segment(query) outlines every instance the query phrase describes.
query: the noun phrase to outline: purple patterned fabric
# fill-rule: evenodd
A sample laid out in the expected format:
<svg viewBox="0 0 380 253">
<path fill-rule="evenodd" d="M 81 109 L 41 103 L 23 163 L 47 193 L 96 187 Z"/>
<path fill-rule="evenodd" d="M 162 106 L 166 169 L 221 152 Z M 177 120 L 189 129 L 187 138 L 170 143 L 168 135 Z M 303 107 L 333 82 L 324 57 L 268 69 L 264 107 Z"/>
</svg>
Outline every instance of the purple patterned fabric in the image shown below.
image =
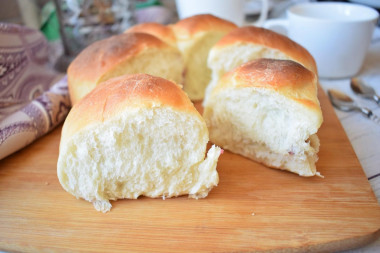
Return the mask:
<svg viewBox="0 0 380 253">
<path fill-rule="evenodd" d="M 26 106 L 2 119 L 0 123 L 0 159 L 5 157 L 22 148 L 38 138 L 49 132 L 65 119 L 70 109 L 70 100 L 67 87 L 67 78 L 66 76 L 55 84 L 47 91 L 46 91 L 40 96 L 26 105 Z"/>
<path fill-rule="evenodd" d="M 49 89 L 57 75 L 48 65 L 48 44 L 44 37 L 39 31 L 29 28 L 17 25 L 11 24 L 0 23 L 0 110 L 7 107 L 28 102 L 41 95 L 44 91 Z"/>
<path fill-rule="evenodd" d="M 48 132 L 64 120 L 71 106 L 68 92 L 66 76 L 59 80 L 59 74 L 55 72 L 49 67 L 48 60 L 48 44 L 43 35 L 38 31 L 29 28 L 11 24 L 0 23 L 0 159 L 5 157 L 22 148 Z"/>
</svg>

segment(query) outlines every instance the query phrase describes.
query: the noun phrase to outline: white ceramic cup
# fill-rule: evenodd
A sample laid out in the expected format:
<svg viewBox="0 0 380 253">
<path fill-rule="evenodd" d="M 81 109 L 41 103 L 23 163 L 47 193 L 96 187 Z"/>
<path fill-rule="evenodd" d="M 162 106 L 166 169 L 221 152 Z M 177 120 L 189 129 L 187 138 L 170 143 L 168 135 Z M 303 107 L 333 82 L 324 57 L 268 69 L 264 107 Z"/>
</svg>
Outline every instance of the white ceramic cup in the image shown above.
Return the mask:
<svg viewBox="0 0 380 253">
<path fill-rule="evenodd" d="M 239 26 L 245 24 L 245 7 L 246 1 L 262 1 L 260 15 L 258 19 L 253 25 L 261 26 L 266 19 L 268 12 L 268 0 L 176 0 L 177 11 L 180 19 L 186 18 L 194 15 L 203 14 L 211 14 L 216 16 L 230 21 L 234 23 Z"/>
<path fill-rule="evenodd" d="M 346 3 L 328 2 L 314 2 L 295 5 L 287 9 L 287 19 L 278 19 L 265 21 L 264 27 L 280 32 L 285 30 L 287 35 L 292 39 L 306 48 L 312 54 L 316 61 L 318 69 L 319 76 L 323 78 L 338 78 L 351 77 L 358 73 L 362 65 L 371 40 L 373 31 L 379 15 L 376 10 L 362 5 Z"/>
</svg>

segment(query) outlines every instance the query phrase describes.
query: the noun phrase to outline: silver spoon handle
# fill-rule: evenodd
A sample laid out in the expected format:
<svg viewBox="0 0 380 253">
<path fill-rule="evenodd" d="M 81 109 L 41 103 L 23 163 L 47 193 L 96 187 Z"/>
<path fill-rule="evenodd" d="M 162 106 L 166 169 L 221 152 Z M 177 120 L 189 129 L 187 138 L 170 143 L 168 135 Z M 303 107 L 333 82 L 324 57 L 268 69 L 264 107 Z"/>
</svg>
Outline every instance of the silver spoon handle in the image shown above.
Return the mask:
<svg viewBox="0 0 380 253">
<path fill-rule="evenodd" d="M 373 113 L 370 109 L 366 108 L 362 107 L 364 108 L 360 108 L 361 112 L 365 115 L 370 119 L 376 123 L 380 125 L 380 117 L 379 117 Z"/>
</svg>

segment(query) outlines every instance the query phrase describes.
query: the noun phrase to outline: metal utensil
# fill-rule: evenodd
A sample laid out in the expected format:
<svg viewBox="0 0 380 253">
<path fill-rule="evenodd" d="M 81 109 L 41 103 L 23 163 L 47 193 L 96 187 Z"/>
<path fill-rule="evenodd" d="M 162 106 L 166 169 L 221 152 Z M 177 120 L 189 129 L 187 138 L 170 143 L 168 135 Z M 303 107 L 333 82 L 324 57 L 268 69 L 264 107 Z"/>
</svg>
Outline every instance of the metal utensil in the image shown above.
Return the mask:
<svg viewBox="0 0 380 253">
<path fill-rule="evenodd" d="M 379 106 L 380 104 L 380 99 L 379 95 L 376 94 L 375 90 L 371 87 L 365 84 L 360 79 L 356 78 L 352 78 L 350 83 L 351 87 L 351 88 L 356 94 L 365 98 L 369 98 L 374 100 Z"/>
<path fill-rule="evenodd" d="M 370 109 L 363 107 L 358 106 L 354 100 L 352 98 L 345 94 L 337 90 L 331 89 L 328 90 L 328 95 L 330 99 L 330 100 L 335 107 L 343 111 L 351 111 L 356 110 L 361 112 L 368 118 L 372 120 L 378 124 L 380 124 L 380 118 L 374 114 L 373 113 Z"/>
</svg>

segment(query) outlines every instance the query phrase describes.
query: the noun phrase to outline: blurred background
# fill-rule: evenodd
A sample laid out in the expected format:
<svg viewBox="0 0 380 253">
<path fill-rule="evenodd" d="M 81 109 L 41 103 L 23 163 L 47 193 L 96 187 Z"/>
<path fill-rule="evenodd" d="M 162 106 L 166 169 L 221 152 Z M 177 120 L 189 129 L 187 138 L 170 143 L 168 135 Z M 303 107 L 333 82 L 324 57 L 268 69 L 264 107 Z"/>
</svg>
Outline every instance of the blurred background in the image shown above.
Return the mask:
<svg viewBox="0 0 380 253">
<path fill-rule="evenodd" d="M 9 22 L 19 24 L 25 24 L 34 27 L 41 25 L 41 16 L 43 8 L 47 8 L 46 4 L 57 2 L 74 2 L 72 1 L 85 2 L 89 0 L 0 0 L 0 22 Z M 150 13 L 145 13 L 152 15 L 150 18 L 157 18 L 156 22 L 165 23 L 175 22 L 176 18 L 176 5 L 175 0 L 118 0 L 119 3 L 124 1 L 131 2 L 136 6 L 137 12 L 146 11 L 144 12 L 150 11 Z M 284 9 L 293 4 L 301 2 L 316 1 L 328 1 L 326 0 L 270 0 L 270 5 L 271 9 L 269 14 L 271 18 L 275 17 L 284 11 Z M 359 3 L 370 6 L 379 10 L 380 8 L 380 0 L 328 0 L 331 2 L 350 2 Z M 257 8 L 251 0 L 246 0 L 247 4 L 247 14 L 255 15 L 255 9 Z M 150 21 L 149 17 L 145 16 L 146 20 L 141 19 L 140 22 Z M 96 0 L 91 0 L 91 2 L 96 2 Z M 155 17 L 157 14 L 162 16 Z M 101 1 L 108 2 L 103 0 Z"/>
<path fill-rule="evenodd" d="M 56 64 L 56 69 L 64 73 L 68 64 L 77 53 L 92 42 L 122 32 L 134 24 L 148 22 L 157 22 L 163 24 L 175 23 L 178 19 L 176 4 L 176 0 L 0 0 L 0 22 L 11 23 L 27 26 L 41 31 L 48 41 L 50 46 L 49 59 L 52 64 Z M 316 0 L 268 0 L 269 9 L 268 18 L 280 18 L 285 16 L 285 10 L 292 5 L 298 3 L 303 2 L 318 1 Z M 261 8 L 261 0 L 245 0 L 245 13 L 247 22 L 254 22 L 258 18 Z M 380 0 L 329 0 L 337 2 L 352 2 L 359 3 L 373 7 L 379 11 L 380 7 Z"/>
</svg>

